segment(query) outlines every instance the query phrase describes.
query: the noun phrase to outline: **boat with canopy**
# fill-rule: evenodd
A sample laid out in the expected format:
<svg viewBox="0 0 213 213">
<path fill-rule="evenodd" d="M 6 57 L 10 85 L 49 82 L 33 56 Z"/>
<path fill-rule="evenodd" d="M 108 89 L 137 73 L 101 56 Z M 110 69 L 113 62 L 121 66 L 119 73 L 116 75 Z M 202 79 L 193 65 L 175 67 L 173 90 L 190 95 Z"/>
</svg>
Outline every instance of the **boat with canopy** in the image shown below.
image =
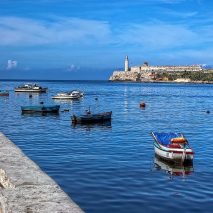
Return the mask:
<svg viewBox="0 0 213 213">
<path fill-rule="evenodd" d="M 194 152 L 190 146 L 188 141 L 184 136 L 182 133 L 177 133 L 151 132 L 152 137 L 153 135 L 154 141 L 154 148 L 156 155 L 166 160 L 183 162 L 181 163 L 192 161 L 194 157 Z"/>
</svg>

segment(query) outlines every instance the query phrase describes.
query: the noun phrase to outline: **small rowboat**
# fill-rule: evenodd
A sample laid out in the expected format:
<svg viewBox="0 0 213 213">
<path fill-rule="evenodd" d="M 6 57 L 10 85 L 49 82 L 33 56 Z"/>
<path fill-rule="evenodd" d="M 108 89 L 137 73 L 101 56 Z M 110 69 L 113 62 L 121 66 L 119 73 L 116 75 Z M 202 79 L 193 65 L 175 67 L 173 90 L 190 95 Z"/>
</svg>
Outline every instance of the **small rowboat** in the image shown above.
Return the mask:
<svg viewBox="0 0 213 213">
<path fill-rule="evenodd" d="M 105 112 L 101 113 L 93 114 L 89 111 L 87 111 L 85 115 L 81 115 L 79 116 L 73 115 L 71 118 L 73 124 L 77 124 L 79 123 L 83 124 L 90 123 L 99 123 L 107 121 L 110 121 L 111 119 L 112 112 L 111 111 L 109 112 Z"/>
<path fill-rule="evenodd" d="M 39 105 L 37 106 L 23 106 L 21 107 L 22 113 L 58 113 L 60 108 L 60 105 Z"/>
<path fill-rule="evenodd" d="M 189 161 L 192 161 L 194 156 L 194 153 L 187 140 L 183 135 L 182 133 L 164 133 L 152 132 L 151 135 L 153 136 L 154 140 L 154 148 L 156 155 L 166 160 L 178 162 L 178 161 L 182 163 Z"/>
<path fill-rule="evenodd" d="M 9 91 L 5 90 L 0 90 L 0 96 L 9 96 Z"/>
</svg>

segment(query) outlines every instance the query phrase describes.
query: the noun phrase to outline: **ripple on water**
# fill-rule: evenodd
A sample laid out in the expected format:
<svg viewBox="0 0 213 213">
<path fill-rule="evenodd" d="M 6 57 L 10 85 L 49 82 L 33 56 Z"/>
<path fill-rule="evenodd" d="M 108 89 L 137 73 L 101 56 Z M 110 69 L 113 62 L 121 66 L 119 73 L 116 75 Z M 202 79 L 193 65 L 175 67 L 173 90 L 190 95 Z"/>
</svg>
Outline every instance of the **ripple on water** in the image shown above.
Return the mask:
<svg viewBox="0 0 213 213">
<path fill-rule="evenodd" d="M 179 211 L 184 212 L 211 212 L 213 206 L 212 181 L 213 170 L 211 166 L 213 162 L 212 154 L 213 150 L 212 142 L 213 118 L 206 110 L 213 111 L 212 85 L 156 84 L 140 84 L 97 82 L 40 82 L 49 88 L 48 94 L 34 94 L 31 100 L 26 94 L 15 94 L 12 89 L 22 82 L 1 82 L 2 88 L 10 88 L 10 98 L 0 100 L 1 114 L 0 129 L 46 172 L 88 213 L 105 213 L 114 212 L 118 213 L 163 212 Z M 184 132 L 195 152 L 194 164 L 191 172 L 183 174 L 183 167 L 176 173 L 171 173 L 174 169 L 167 165 L 156 167 L 153 149 L 153 140 L 150 135 L 150 131 L 165 131 Z M 80 114 L 90 106 L 93 111 L 113 111 L 111 125 L 82 125 L 72 126 L 70 117 L 73 113 Z M 62 109 L 69 109 L 69 113 L 60 113 L 60 115 L 38 116 L 25 116 L 20 114 L 20 105 L 38 104 L 41 100 L 48 104 L 60 104 Z M 68 91 L 77 88 L 85 91 L 85 97 L 78 101 L 58 102 L 52 100 L 51 96 L 61 91 Z M 139 108 L 139 103 L 143 101 L 147 107 L 143 110 Z"/>
</svg>

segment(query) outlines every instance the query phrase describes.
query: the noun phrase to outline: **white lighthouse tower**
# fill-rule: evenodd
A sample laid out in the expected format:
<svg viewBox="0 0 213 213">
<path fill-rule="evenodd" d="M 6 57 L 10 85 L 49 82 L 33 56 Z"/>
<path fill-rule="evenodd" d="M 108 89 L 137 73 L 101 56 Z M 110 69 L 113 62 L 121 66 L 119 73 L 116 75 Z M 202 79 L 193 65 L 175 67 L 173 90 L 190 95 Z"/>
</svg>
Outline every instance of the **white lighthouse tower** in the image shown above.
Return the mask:
<svg viewBox="0 0 213 213">
<path fill-rule="evenodd" d="M 128 56 L 126 56 L 125 61 L 125 72 L 128 71 L 129 71 L 129 61 Z"/>
</svg>

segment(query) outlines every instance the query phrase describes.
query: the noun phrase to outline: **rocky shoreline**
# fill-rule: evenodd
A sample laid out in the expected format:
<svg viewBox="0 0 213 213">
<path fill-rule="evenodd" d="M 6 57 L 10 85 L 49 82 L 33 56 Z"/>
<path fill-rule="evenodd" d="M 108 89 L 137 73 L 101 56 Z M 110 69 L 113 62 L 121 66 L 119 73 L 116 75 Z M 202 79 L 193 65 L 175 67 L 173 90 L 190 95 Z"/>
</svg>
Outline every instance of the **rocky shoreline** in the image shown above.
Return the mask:
<svg viewBox="0 0 213 213">
<path fill-rule="evenodd" d="M 195 81 L 185 82 L 169 81 L 156 81 L 158 80 L 150 81 L 152 80 L 146 81 L 139 81 L 123 80 L 108 80 L 111 82 L 116 82 L 114 83 L 118 82 L 122 82 L 126 83 L 124 82 L 131 83 L 167 83 L 182 84 L 213 84 L 213 81 Z"/>
<path fill-rule="evenodd" d="M 119 71 L 114 71 L 112 75 L 111 77 L 110 75 L 109 81 L 114 82 L 133 82 L 140 83 L 138 82 L 145 83 L 170 83 L 199 84 L 213 84 L 213 72 L 211 69 L 210 71 L 194 72 L 184 72 L 186 73 L 180 72 L 175 72 L 171 73 L 167 72 L 167 73 L 163 72 L 163 73 L 152 74 L 149 72 L 143 72 L 143 73 L 135 72 L 127 71 L 129 72 Z"/>
</svg>

